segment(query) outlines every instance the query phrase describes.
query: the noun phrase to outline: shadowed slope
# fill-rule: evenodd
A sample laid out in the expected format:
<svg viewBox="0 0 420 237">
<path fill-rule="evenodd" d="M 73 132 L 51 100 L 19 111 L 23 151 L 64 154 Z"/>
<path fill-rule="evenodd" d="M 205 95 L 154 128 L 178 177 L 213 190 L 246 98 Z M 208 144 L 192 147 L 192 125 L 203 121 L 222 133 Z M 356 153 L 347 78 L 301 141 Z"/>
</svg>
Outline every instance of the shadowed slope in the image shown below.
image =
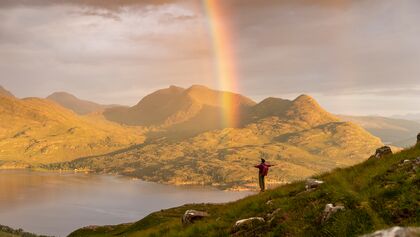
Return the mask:
<svg viewBox="0 0 420 237">
<path fill-rule="evenodd" d="M 103 113 L 107 119 L 124 124 L 133 125 L 152 126 L 166 129 L 173 133 L 196 134 L 200 132 L 211 130 L 222 127 L 222 96 L 230 96 L 236 103 L 239 109 L 253 106 L 256 103 L 245 97 L 238 94 L 213 90 L 203 86 L 195 85 L 187 89 L 174 86 L 165 89 L 159 90 L 145 97 L 136 105 L 130 108 L 118 108 L 108 109 Z"/>
<path fill-rule="evenodd" d="M 86 100 L 82 100 L 71 94 L 64 92 L 56 92 L 47 97 L 47 99 L 55 102 L 59 104 L 64 107 L 69 109 L 80 115 L 90 114 L 88 113 L 97 112 L 106 109 L 106 108 L 117 107 L 117 105 L 103 105 L 92 102 Z"/>
<path fill-rule="evenodd" d="M 14 95 L 12 93 L 1 86 L 0 87 L 0 95 L 12 97 L 14 97 Z"/>
</svg>

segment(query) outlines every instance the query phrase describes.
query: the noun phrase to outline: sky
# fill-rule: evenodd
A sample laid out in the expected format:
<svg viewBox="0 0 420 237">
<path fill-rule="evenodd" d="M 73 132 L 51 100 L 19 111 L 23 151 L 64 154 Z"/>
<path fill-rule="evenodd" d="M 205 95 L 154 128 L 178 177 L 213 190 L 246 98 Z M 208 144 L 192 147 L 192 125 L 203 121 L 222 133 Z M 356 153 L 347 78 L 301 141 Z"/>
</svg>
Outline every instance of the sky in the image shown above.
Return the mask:
<svg viewBox="0 0 420 237">
<path fill-rule="evenodd" d="M 229 31 L 229 43 L 234 53 L 231 60 L 237 72 L 235 91 L 258 101 L 270 96 L 291 99 L 304 92 L 318 100 L 323 107 L 333 113 L 360 115 L 390 115 L 420 112 L 420 13 L 420 0 L 212 0 L 211 0 L 216 2 L 223 11 L 223 23 Z M 45 97 L 56 91 L 67 91 L 81 98 L 105 104 L 134 105 L 144 96 L 158 89 L 174 85 L 188 87 L 194 84 L 201 84 L 217 89 L 221 87 L 216 74 L 217 60 L 213 45 L 210 23 L 203 1 L 194 0 L 0 0 L 0 84 L 19 97 Z"/>
</svg>

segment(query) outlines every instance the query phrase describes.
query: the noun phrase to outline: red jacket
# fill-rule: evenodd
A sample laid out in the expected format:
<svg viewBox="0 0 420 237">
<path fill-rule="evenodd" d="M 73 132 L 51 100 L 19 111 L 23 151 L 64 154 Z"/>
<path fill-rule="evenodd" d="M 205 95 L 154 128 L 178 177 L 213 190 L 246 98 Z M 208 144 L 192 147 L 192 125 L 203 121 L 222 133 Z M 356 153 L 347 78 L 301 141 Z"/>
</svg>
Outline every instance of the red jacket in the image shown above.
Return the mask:
<svg viewBox="0 0 420 237">
<path fill-rule="evenodd" d="M 266 176 L 267 176 L 269 168 L 269 167 L 273 166 L 272 165 L 264 163 L 262 163 L 253 167 L 260 169 L 259 170 L 259 175 Z"/>
</svg>

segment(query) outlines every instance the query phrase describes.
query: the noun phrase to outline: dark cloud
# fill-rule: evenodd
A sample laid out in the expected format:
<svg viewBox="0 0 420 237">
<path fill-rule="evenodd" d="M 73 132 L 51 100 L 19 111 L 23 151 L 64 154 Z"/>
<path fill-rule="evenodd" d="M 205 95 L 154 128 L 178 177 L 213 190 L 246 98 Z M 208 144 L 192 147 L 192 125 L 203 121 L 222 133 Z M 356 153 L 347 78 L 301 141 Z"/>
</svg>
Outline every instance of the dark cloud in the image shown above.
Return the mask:
<svg viewBox="0 0 420 237">
<path fill-rule="evenodd" d="M 179 0 L 2 0 L 0 3 L 0 7 L 12 7 L 29 6 L 40 7 L 44 6 L 61 5 L 73 5 L 93 7 L 99 8 L 110 9 L 116 9 L 127 6 L 146 5 L 158 5 L 170 3 L 175 3 Z"/>
</svg>

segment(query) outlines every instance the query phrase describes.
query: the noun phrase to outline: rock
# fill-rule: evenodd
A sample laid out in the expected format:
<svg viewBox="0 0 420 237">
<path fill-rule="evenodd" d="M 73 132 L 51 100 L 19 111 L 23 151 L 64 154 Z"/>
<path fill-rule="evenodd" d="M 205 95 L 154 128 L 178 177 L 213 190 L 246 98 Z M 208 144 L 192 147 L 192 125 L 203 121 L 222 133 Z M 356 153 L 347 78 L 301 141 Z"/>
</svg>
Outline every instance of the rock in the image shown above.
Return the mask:
<svg viewBox="0 0 420 237">
<path fill-rule="evenodd" d="M 340 210 L 344 210 L 345 208 L 344 206 L 340 205 L 335 206 L 332 204 L 326 204 L 323 214 L 321 222 L 323 223 L 324 222 L 328 220 L 332 215 Z"/>
<path fill-rule="evenodd" d="M 266 219 L 267 219 L 269 224 L 273 221 L 281 210 L 281 208 L 279 208 L 277 209 L 271 213 L 268 214 Z"/>
<path fill-rule="evenodd" d="M 273 201 L 272 200 L 268 200 L 266 203 L 266 205 L 270 205 L 269 206 L 273 205 Z"/>
<path fill-rule="evenodd" d="M 396 226 L 391 228 L 377 231 L 371 234 L 369 234 L 361 236 L 359 237 L 419 237 L 420 235 L 420 227 L 400 227 Z"/>
<path fill-rule="evenodd" d="M 318 188 L 322 183 L 323 185 L 324 181 L 313 179 L 308 179 L 306 180 L 306 184 L 305 188 L 307 191 L 313 189 Z"/>
<path fill-rule="evenodd" d="M 209 216 L 209 214 L 205 212 L 193 210 L 187 210 L 184 214 L 182 218 L 182 223 L 185 225 L 191 224 L 198 220 L 200 220 L 204 218 Z"/>
<path fill-rule="evenodd" d="M 389 155 L 393 154 L 391 148 L 388 146 L 383 146 L 383 147 L 376 149 L 375 155 L 372 157 L 377 158 L 381 158 L 387 155 Z"/>
<path fill-rule="evenodd" d="M 236 233 L 240 231 L 241 231 L 241 233 L 256 229 L 264 224 L 265 224 L 265 222 L 264 218 L 260 217 L 252 217 L 250 218 L 244 219 L 236 221 L 236 222 L 233 227 L 232 232 L 232 233 Z"/>
<path fill-rule="evenodd" d="M 417 145 L 420 145 L 420 133 L 418 133 L 417 138 Z"/>
<path fill-rule="evenodd" d="M 407 159 L 402 162 L 404 163 L 410 163 L 410 160 L 407 160 Z"/>
</svg>

